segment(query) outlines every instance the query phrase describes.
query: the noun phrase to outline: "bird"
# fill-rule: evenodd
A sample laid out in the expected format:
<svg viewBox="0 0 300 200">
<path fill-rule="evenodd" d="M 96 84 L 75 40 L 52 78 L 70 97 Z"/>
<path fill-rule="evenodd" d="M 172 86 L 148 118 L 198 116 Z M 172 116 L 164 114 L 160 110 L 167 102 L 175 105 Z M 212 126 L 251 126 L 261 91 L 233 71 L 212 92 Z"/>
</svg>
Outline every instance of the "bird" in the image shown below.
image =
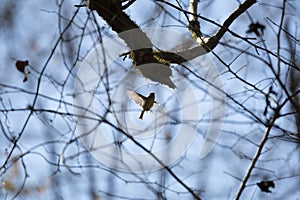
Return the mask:
<svg viewBox="0 0 300 200">
<path fill-rule="evenodd" d="M 149 111 L 153 106 L 156 102 L 157 103 L 155 100 L 155 93 L 149 93 L 147 97 L 144 96 L 130 89 L 128 89 L 127 92 L 127 96 L 133 101 L 137 104 L 142 107 L 142 110 L 140 115 L 139 117 L 142 121 L 145 110 L 146 111 Z"/>
</svg>

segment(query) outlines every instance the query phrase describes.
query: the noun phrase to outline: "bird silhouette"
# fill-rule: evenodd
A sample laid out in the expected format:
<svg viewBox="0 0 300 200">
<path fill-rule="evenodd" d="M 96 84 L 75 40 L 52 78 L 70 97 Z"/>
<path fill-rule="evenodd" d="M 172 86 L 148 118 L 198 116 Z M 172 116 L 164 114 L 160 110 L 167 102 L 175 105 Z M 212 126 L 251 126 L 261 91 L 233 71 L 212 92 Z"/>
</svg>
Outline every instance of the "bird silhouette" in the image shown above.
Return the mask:
<svg viewBox="0 0 300 200">
<path fill-rule="evenodd" d="M 155 101 L 155 93 L 149 93 L 147 97 L 144 96 L 130 89 L 128 89 L 127 92 L 128 97 L 137 104 L 142 107 L 142 111 L 139 117 L 139 119 L 143 120 L 143 116 L 145 111 L 149 111 L 153 106 L 153 105 L 158 102 Z"/>
</svg>

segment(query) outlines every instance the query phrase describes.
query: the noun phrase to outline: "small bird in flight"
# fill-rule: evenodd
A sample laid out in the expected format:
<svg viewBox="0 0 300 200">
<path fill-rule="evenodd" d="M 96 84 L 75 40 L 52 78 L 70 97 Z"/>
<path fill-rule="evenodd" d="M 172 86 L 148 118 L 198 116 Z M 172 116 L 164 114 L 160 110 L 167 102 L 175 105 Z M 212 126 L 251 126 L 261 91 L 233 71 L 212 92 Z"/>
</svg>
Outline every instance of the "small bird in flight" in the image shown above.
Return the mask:
<svg viewBox="0 0 300 200">
<path fill-rule="evenodd" d="M 129 98 L 137 104 L 142 107 L 142 111 L 139 117 L 139 119 L 143 119 L 144 112 L 147 111 L 148 111 L 153 107 L 154 103 L 158 103 L 155 100 L 155 93 L 151 93 L 146 97 L 130 89 L 127 89 L 127 94 Z"/>
</svg>

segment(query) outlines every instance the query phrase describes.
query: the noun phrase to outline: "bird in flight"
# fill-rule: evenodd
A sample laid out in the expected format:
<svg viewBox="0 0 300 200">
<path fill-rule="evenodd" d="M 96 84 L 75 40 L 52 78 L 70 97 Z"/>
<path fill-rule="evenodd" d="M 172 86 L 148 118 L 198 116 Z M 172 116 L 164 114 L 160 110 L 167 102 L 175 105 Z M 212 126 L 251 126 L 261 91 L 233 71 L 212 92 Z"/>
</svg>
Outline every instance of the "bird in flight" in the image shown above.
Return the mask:
<svg viewBox="0 0 300 200">
<path fill-rule="evenodd" d="M 153 106 L 156 102 L 157 103 L 155 100 L 155 93 L 149 93 L 147 97 L 144 96 L 130 89 L 127 89 L 127 94 L 129 98 L 137 104 L 142 107 L 142 111 L 139 117 L 139 119 L 143 120 L 143 116 L 145 111 L 149 111 Z"/>
</svg>

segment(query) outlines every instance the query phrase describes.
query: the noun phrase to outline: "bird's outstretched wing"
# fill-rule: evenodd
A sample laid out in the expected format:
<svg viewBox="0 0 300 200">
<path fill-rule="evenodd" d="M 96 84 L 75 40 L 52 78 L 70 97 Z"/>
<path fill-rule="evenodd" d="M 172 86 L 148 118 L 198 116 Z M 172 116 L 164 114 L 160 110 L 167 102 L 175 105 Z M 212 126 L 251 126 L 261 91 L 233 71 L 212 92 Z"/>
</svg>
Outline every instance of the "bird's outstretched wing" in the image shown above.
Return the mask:
<svg viewBox="0 0 300 200">
<path fill-rule="evenodd" d="M 142 107 L 143 105 L 143 103 L 146 98 L 146 97 L 130 89 L 127 89 L 127 94 L 129 98 L 137 104 Z"/>
</svg>

